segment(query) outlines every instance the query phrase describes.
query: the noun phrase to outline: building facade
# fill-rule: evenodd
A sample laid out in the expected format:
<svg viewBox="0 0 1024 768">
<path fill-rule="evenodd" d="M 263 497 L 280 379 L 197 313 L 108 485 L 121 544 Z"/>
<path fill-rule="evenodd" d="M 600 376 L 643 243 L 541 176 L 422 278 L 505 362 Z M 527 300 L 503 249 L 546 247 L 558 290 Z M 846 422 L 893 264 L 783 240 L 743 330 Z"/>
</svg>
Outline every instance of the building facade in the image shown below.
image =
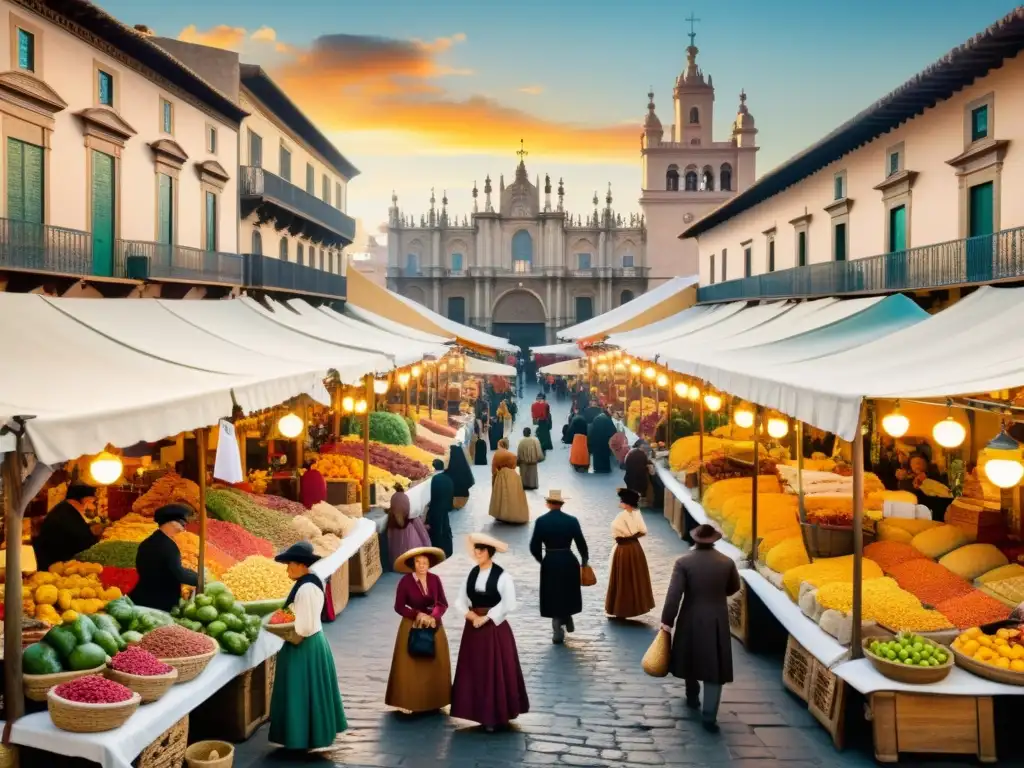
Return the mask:
<svg viewBox="0 0 1024 768">
<path fill-rule="evenodd" d="M 699 249 L 702 301 L 880 293 L 896 291 L 957 291 L 962 287 L 1000 280 L 1024 279 L 1024 209 L 1017 203 L 1024 179 L 1024 105 L 1024 10 L 1018 9 L 763 178 L 708 217 L 687 228 L 683 235 Z"/>
<path fill-rule="evenodd" d="M 739 107 L 728 140 L 715 141 L 713 131 L 715 90 L 711 76 L 706 76 L 697 64 L 698 49 L 695 45 L 695 34 L 691 32 L 686 67 L 676 80 L 673 91 L 673 122 L 666 130 L 656 113 L 653 92 L 648 94 L 649 100 L 641 137 L 642 187 L 640 203 L 646 222 L 648 238 L 648 260 L 652 285 L 675 276 L 697 274 L 698 255 L 695 243 L 678 240 L 679 232 L 754 183 L 756 175 L 756 129 L 754 119 L 746 105 L 746 94 L 741 91 Z"/>
<path fill-rule="evenodd" d="M 545 177 L 542 202 L 539 180 L 530 182 L 522 149 L 513 182 L 506 187 L 503 176 L 499 181 L 497 209 L 493 203 L 490 176 L 485 180 L 483 208 L 478 207 L 478 189 L 473 187 L 474 211 L 461 219 L 447 212 L 447 197 L 443 194 L 439 211 L 432 191 L 429 212 L 416 219 L 400 210 L 395 196 L 389 211 L 388 252 L 388 287 L 451 319 L 508 338 L 522 348 L 554 342 L 556 331 L 627 302 L 647 289 L 646 230 L 642 216 L 615 214 L 610 185 L 602 208 L 595 192 L 592 212 L 586 215 L 573 215 L 564 210 L 564 184 L 560 180 L 554 202 L 550 177 Z"/>
</svg>

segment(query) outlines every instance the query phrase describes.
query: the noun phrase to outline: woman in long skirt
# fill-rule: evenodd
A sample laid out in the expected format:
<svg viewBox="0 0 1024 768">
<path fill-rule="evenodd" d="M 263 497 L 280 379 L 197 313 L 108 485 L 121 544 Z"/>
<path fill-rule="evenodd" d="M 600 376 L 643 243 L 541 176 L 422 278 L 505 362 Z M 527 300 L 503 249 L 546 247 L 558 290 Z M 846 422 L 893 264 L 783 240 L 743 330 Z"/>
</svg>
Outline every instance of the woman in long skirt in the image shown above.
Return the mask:
<svg viewBox="0 0 1024 768">
<path fill-rule="evenodd" d="M 461 509 L 467 503 L 470 490 L 475 483 L 475 479 L 469 466 L 466 455 L 462 447 L 453 443 L 450 447 L 448 465 L 444 472 L 452 478 L 454 489 L 454 509 Z"/>
<path fill-rule="evenodd" d="M 275 557 L 276 561 L 287 565 L 289 577 L 296 581 L 284 604 L 295 614 L 295 632 L 301 639 L 286 643 L 279 652 L 271 702 L 269 741 L 290 750 L 321 750 L 331 747 L 338 733 L 345 730 L 347 726 L 332 652 L 322 632 L 322 617 L 325 601 L 323 582 L 308 569 L 319 559 L 308 542 L 299 542 Z"/>
<path fill-rule="evenodd" d="M 410 518 L 410 500 L 401 485 L 396 485 L 395 492 L 391 498 L 387 516 L 387 526 L 386 533 L 389 552 L 405 552 L 420 547 L 430 546 L 430 539 L 422 518 Z"/>
<path fill-rule="evenodd" d="M 503 428 L 503 435 L 510 435 L 512 428 L 512 415 L 510 410 L 506 401 L 502 400 L 496 411 L 496 417 L 502 422 Z"/>
<path fill-rule="evenodd" d="M 496 415 L 490 419 L 488 430 L 488 440 L 491 451 L 497 451 L 499 442 L 504 438 L 504 421 Z"/>
<path fill-rule="evenodd" d="M 445 559 L 444 551 L 431 547 L 421 547 L 404 552 L 394 563 L 394 571 L 405 574 L 398 583 L 394 610 L 402 617 L 395 644 L 385 700 L 386 705 L 414 713 L 435 711 L 451 704 L 451 669 L 448 640 L 441 621 L 448 606 L 441 579 L 429 570 Z M 410 638 L 415 630 L 421 638 L 424 634 L 432 636 L 432 654 L 427 655 L 427 649 L 414 642 L 411 648 L 419 648 L 417 656 L 411 652 Z"/>
<path fill-rule="evenodd" d="M 576 415 L 569 426 L 569 433 L 571 440 L 570 463 L 578 472 L 588 472 L 590 463 L 590 455 L 587 438 L 588 424 L 582 416 Z"/>
<path fill-rule="evenodd" d="M 647 560 L 639 539 L 647 534 L 647 529 L 639 509 L 639 495 L 632 489 L 622 488 L 618 490 L 621 511 L 611 524 L 611 531 L 616 543 L 612 553 L 605 607 L 606 615 L 617 618 L 629 618 L 644 615 L 655 607 L 655 603 Z"/>
<path fill-rule="evenodd" d="M 522 480 L 516 471 L 517 465 L 517 455 L 508 450 L 508 441 L 503 438 L 499 445 L 499 449 L 494 455 L 492 466 L 492 491 L 489 510 L 489 515 L 502 522 L 513 524 L 524 524 L 529 522 L 529 507 Z"/>
<path fill-rule="evenodd" d="M 529 711 L 529 703 L 514 636 L 506 618 L 516 607 L 515 589 L 510 575 L 491 560 L 497 552 L 507 552 L 508 545 L 486 534 L 470 534 L 469 541 L 476 564 L 461 589 L 455 604 L 457 612 L 465 616 L 465 624 L 460 648 L 452 693 L 451 716 L 480 723 L 489 733 Z"/>
<path fill-rule="evenodd" d="M 487 453 L 488 449 L 486 441 L 483 434 L 478 427 L 474 444 L 474 465 L 479 466 L 487 466 Z"/>
</svg>

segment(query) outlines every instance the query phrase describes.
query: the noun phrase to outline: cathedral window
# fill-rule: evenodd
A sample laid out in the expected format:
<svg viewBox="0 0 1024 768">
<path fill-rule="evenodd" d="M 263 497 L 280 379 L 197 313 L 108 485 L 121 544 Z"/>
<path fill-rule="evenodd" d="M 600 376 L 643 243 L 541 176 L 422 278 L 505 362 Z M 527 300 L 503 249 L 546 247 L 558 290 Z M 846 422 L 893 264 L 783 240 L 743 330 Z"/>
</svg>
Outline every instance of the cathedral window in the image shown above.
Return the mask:
<svg viewBox="0 0 1024 768">
<path fill-rule="evenodd" d="M 714 191 L 714 177 L 712 169 L 709 167 L 705 167 L 702 172 L 700 190 L 703 191 Z"/>
<path fill-rule="evenodd" d="M 720 190 L 725 191 L 732 191 L 732 169 L 730 163 L 723 163 L 720 168 L 720 177 L 719 175 Z"/>
<path fill-rule="evenodd" d="M 622 268 L 634 268 L 634 254 L 625 254 L 622 258 Z"/>
<path fill-rule="evenodd" d="M 288 261 L 289 257 L 289 243 L 287 237 L 281 237 L 279 244 L 279 256 L 280 260 L 284 261 Z"/>
<path fill-rule="evenodd" d="M 679 191 L 679 171 L 677 165 L 670 165 L 666 174 L 666 191 Z"/>
<path fill-rule="evenodd" d="M 696 171 L 687 171 L 685 178 L 685 191 L 698 191 L 698 179 Z"/>
<path fill-rule="evenodd" d="M 574 296 L 575 319 L 575 323 L 580 323 L 592 319 L 594 315 L 593 310 L 593 301 L 592 297 L 586 296 Z"/>
<path fill-rule="evenodd" d="M 419 271 L 417 254 L 409 253 L 406 257 L 406 265 L 405 270 L 406 274 L 413 275 Z"/>
<path fill-rule="evenodd" d="M 591 269 L 591 253 L 579 253 L 577 255 L 578 269 L 583 270 L 587 270 Z"/>
<path fill-rule="evenodd" d="M 689 112 L 689 124 L 699 124 L 699 111 L 697 107 L 692 107 Z"/>
<path fill-rule="evenodd" d="M 262 255 L 263 251 L 262 246 L 262 237 L 259 230 L 254 229 L 252 233 L 252 253 L 258 255 Z"/>
<path fill-rule="evenodd" d="M 632 300 L 633 300 L 634 296 L 633 292 L 629 290 L 623 290 L 620 296 L 620 305 L 627 303 Z"/>
<path fill-rule="evenodd" d="M 451 253 L 451 268 L 452 272 L 458 273 L 463 271 L 463 253 Z"/>
<path fill-rule="evenodd" d="M 447 315 L 450 320 L 462 324 L 466 323 L 465 307 L 466 302 L 464 297 L 449 297 L 447 303 Z"/>
<path fill-rule="evenodd" d="M 512 257 L 513 271 L 516 273 L 525 273 L 531 271 L 532 259 L 532 238 L 530 234 L 527 230 L 519 230 L 513 235 L 511 243 L 512 249 Z"/>
<path fill-rule="evenodd" d="M 297 263 L 301 265 L 304 264 L 304 248 L 301 242 L 297 244 Z"/>
</svg>

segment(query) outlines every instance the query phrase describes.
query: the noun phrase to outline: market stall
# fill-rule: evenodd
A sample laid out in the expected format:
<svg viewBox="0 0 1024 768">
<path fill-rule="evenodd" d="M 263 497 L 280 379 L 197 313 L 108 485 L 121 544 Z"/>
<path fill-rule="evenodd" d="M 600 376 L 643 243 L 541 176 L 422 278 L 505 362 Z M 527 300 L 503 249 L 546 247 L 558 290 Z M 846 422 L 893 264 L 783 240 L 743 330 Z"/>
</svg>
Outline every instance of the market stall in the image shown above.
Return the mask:
<svg viewBox="0 0 1024 768">
<path fill-rule="evenodd" d="M 558 332 L 558 338 L 579 343 L 601 340 L 612 334 L 623 333 L 643 328 L 690 308 L 696 303 L 699 276 L 675 277 L 619 306 L 581 323 L 569 327 Z"/>
</svg>

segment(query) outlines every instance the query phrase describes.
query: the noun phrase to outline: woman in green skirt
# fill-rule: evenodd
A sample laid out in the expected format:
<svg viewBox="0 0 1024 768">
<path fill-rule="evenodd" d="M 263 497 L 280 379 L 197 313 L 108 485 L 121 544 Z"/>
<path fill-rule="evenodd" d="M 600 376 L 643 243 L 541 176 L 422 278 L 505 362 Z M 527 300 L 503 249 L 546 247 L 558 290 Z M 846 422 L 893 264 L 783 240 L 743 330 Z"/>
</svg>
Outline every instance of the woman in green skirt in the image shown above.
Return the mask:
<svg viewBox="0 0 1024 768">
<path fill-rule="evenodd" d="M 322 631 L 322 616 L 325 604 L 324 586 L 319 577 L 309 571 L 309 567 L 319 559 L 308 542 L 301 542 L 276 555 L 275 560 L 287 565 L 289 577 L 296 582 L 284 604 L 295 616 L 295 632 L 301 638 L 285 644 L 278 656 L 271 703 L 269 741 L 290 750 L 305 751 L 325 749 L 331 747 L 337 735 L 347 727 L 332 653 Z"/>
</svg>

